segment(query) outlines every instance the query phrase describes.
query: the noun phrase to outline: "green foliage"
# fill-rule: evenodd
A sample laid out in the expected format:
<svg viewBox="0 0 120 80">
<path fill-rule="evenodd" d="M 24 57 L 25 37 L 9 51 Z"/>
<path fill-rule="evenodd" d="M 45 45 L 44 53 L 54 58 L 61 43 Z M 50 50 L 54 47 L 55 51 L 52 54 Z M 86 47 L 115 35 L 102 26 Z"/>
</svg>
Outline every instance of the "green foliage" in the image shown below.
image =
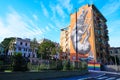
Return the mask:
<svg viewBox="0 0 120 80">
<path fill-rule="evenodd" d="M 13 69 L 11 65 L 0 65 L 0 71 L 8 70 L 12 70 Z"/>
<path fill-rule="evenodd" d="M 39 65 L 33 65 L 29 62 L 27 66 L 29 71 L 38 71 Z"/>
<path fill-rule="evenodd" d="M 57 60 L 57 68 L 55 69 L 59 70 L 62 70 L 63 68 L 62 61 L 61 60 Z"/>
<path fill-rule="evenodd" d="M 71 61 L 64 61 L 63 71 L 64 70 L 70 70 L 70 65 L 71 67 L 70 62 Z"/>
<path fill-rule="evenodd" d="M 11 38 L 6 38 L 1 42 L 4 46 L 4 52 L 8 52 L 7 51 L 10 45 L 10 43 L 13 39 L 14 40 L 16 39 L 13 37 L 9 37 Z"/>
<path fill-rule="evenodd" d="M 72 63 L 70 66 L 70 70 L 75 70 L 75 67 Z"/>
<path fill-rule="evenodd" d="M 56 61 L 52 60 L 50 60 L 50 69 L 55 70 L 56 68 Z"/>
<path fill-rule="evenodd" d="M 44 70 L 48 69 L 48 65 L 45 64 L 41 64 L 38 69 L 39 70 Z"/>
<path fill-rule="evenodd" d="M 30 46 L 32 50 L 32 52 L 35 52 L 35 50 L 38 46 L 38 44 L 36 38 L 35 38 L 30 42 Z"/>
<path fill-rule="evenodd" d="M 13 64 L 12 62 L 13 71 L 24 71 L 28 70 L 27 65 L 27 63 L 24 57 L 23 58 L 21 53 L 15 53 L 13 57 Z"/>
<path fill-rule="evenodd" d="M 81 63 L 81 70 L 87 70 L 87 66 L 88 68 L 87 63 L 88 62 L 83 61 Z"/>
<path fill-rule="evenodd" d="M 51 53 L 53 55 L 57 54 L 55 53 L 57 52 L 55 47 L 53 47 Z"/>
<path fill-rule="evenodd" d="M 48 69 L 48 65 L 43 63 L 44 64 L 37 65 L 33 65 L 30 63 L 28 63 L 28 69 L 31 71 L 39 71 Z"/>
<path fill-rule="evenodd" d="M 55 48 L 55 44 L 53 42 L 49 41 L 44 41 L 39 45 L 38 50 L 38 55 L 39 53 L 41 57 L 42 56 L 43 59 L 48 59 L 51 53 L 53 47 L 54 48 Z"/>
</svg>

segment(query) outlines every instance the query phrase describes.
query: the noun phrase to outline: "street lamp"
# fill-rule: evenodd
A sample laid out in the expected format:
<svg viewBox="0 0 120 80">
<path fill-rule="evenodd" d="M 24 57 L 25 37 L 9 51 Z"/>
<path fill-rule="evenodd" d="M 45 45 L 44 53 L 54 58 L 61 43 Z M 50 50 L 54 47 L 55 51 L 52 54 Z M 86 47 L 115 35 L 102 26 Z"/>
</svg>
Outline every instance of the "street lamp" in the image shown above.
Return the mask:
<svg viewBox="0 0 120 80">
<path fill-rule="evenodd" d="M 77 37 L 77 33 L 78 35 L 77 28 L 77 9 L 75 7 L 76 13 L 75 17 L 76 15 L 76 68 L 78 68 L 78 50 Z"/>
</svg>

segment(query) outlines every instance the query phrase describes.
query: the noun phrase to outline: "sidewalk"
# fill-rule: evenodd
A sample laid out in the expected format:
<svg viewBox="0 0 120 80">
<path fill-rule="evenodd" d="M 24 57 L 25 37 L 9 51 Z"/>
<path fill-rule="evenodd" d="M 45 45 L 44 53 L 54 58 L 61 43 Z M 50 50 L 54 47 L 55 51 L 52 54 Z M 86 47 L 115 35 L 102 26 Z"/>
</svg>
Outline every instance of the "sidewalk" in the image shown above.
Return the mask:
<svg viewBox="0 0 120 80">
<path fill-rule="evenodd" d="M 101 71 L 89 70 L 89 72 L 93 72 L 104 73 L 115 74 L 120 75 L 120 72 L 111 72 L 105 71 Z"/>
</svg>

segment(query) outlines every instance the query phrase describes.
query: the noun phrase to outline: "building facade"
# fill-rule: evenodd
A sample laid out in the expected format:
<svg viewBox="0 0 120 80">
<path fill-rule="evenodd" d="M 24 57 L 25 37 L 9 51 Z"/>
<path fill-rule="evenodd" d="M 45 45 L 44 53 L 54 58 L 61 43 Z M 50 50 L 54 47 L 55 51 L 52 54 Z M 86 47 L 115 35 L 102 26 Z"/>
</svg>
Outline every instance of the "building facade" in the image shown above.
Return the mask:
<svg viewBox="0 0 120 80">
<path fill-rule="evenodd" d="M 119 64 L 120 62 L 120 47 L 110 47 L 109 50 L 110 56 L 113 56 L 116 60 L 116 56 L 119 60 Z"/>
<path fill-rule="evenodd" d="M 107 21 L 97 8 L 93 5 L 85 5 L 78 9 L 80 10 L 76 11 L 76 13 L 71 14 L 70 19 L 71 17 L 69 29 L 70 33 L 69 31 L 70 37 L 69 35 L 70 42 L 67 43 L 70 45 L 70 60 L 72 61 L 87 60 L 97 62 L 107 63 L 108 57 L 109 57 L 109 53 L 108 49 L 109 47 L 108 40 L 109 40 L 108 36 L 108 32 L 106 22 Z M 61 46 L 62 46 L 66 43 L 61 41 Z M 60 32 L 62 33 L 62 31 Z M 62 36 L 64 35 L 60 35 Z"/>
<path fill-rule="evenodd" d="M 62 52 L 60 56 L 62 56 L 59 58 L 63 59 L 67 59 L 70 53 L 70 43 L 69 45 L 70 41 L 70 32 L 69 28 L 70 30 L 69 25 L 68 27 L 61 29 L 61 35 L 60 40 L 60 44 L 62 48 Z"/>
<path fill-rule="evenodd" d="M 37 57 L 36 50 L 38 49 L 35 49 L 35 51 L 32 51 L 30 44 L 30 39 L 25 38 L 27 39 L 18 38 L 16 38 L 10 42 L 9 50 L 8 51 L 8 55 L 14 55 L 15 52 L 19 52 L 22 53 L 22 56 L 27 57 L 36 58 Z"/>
</svg>

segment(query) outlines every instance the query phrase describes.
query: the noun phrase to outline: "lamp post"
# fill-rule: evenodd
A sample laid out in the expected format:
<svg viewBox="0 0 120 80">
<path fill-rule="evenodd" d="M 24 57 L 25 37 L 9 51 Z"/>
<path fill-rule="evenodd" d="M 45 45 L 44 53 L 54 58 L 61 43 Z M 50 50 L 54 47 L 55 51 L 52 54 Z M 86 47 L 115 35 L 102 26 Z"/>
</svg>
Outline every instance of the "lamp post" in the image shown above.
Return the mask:
<svg viewBox="0 0 120 80">
<path fill-rule="evenodd" d="M 75 7 L 76 13 L 75 17 L 76 15 L 76 68 L 78 68 L 78 50 L 77 37 L 77 33 L 78 35 L 77 28 L 77 9 Z"/>
</svg>

